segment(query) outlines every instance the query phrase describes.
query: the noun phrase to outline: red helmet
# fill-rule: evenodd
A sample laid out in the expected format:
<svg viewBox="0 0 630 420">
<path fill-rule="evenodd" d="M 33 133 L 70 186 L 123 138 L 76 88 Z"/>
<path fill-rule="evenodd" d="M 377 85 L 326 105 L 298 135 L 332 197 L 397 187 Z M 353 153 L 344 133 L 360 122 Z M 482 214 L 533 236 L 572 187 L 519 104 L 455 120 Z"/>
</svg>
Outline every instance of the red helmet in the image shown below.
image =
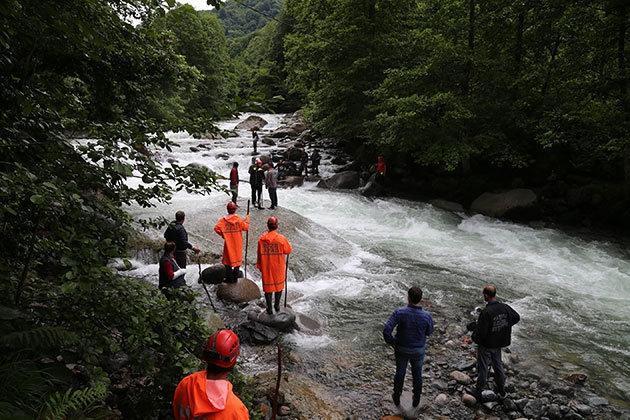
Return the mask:
<svg viewBox="0 0 630 420">
<path fill-rule="evenodd" d="M 267 222 L 267 226 L 269 230 L 273 230 L 278 228 L 278 221 L 277 217 L 273 216 L 269 217 Z"/>
<path fill-rule="evenodd" d="M 221 329 L 209 337 L 209 338 L 204 348 L 202 357 L 204 361 L 222 368 L 230 369 L 235 365 L 240 352 L 240 345 L 238 336 L 231 330 L 227 329 Z"/>
<path fill-rule="evenodd" d="M 227 212 L 230 214 L 232 214 L 236 212 L 237 208 L 237 204 L 231 201 L 227 204 Z"/>
</svg>

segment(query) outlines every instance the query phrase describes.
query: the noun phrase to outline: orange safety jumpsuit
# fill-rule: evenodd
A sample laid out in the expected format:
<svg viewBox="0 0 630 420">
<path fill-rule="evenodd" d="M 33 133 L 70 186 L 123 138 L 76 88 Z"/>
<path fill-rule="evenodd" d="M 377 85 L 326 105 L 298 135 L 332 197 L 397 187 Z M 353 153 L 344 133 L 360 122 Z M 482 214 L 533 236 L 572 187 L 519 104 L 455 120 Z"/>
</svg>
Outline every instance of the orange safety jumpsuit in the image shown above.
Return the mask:
<svg viewBox="0 0 630 420">
<path fill-rule="evenodd" d="M 213 380 L 207 379 L 205 370 L 191 374 L 184 378 L 177 387 L 173 399 L 173 413 L 175 420 L 245 420 L 249 419 L 248 410 L 242 402 L 232 391 L 232 384 L 226 380 Z"/>
<path fill-rule="evenodd" d="M 248 231 L 250 216 L 246 216 L 245 220 L 241 219 L 237 214 L 231 214 L 220 218 L 213 230 L 224 239 L 223 257 L 222 264 L 232 267 L 241 267 L 243 260 L 243 244 L 242 231 Z"/>
<path fill-rule="evenodd" d="M 261 272 L 262 276 L 263 290 L 265 293 L 278 292 L 284 290 L 286 265 L 285 255 L 292 253 L 292 248 L 286 237 L 274 230 L 264 234 L 259 238 L 257 252 L 257 262 L 256 266 Z"/>
</svg>

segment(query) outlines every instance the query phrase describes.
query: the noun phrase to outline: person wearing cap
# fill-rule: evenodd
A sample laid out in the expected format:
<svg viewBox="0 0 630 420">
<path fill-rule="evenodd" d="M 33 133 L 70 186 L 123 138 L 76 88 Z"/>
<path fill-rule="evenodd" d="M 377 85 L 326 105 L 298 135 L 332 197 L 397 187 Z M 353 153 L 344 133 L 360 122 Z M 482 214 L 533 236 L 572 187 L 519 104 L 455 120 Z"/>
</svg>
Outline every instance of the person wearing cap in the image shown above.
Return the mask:
<svg viewBox="0 0 630 420">
<path fill-rule="evenodd" d="M 278 172 L 274 167 L 273 163 L 269 161 L 269 164 L 265 165 L 267 168 L 265 172 L 265 185 L 268 191 L 269 196 L 271 203 L 270 209 L 275 209 L 278 204 L 277 201 Z"/>
<path fill-rule="evenodd" d="M 312 168 L 312 172 L 315 176 L 319 174 L 319 170 L 318 168 L 320 164 L 321 160 L 321 155 L 320 155 L 318 150 L 316 148 L 311 155 Z"/>
<path fill-rule="evenodd" d="M 232 194 L 232 201 L 237 204 L 238 190 L 239 179 L 238 170 L 238 166 L 239 166 L 238 162 L 234 162 L 231 169 L 230 174 L 229 181 L 230 179 L 230 190 Z"/>
<path fill-rule="evenodd" d="M 202 359 L 206 364 L 206 368 L 187 376 L 181 380 L 176 389 L 173 398 L 173 415 L 176 420 L 194 420 L 198 419 L 215 420 L 221 419 L 238 420 L 249 420 L 249 413 L 246 407 L 240 399 L 233 391 L 233 386 L 226 378 L 235 365 L 240 352 L 240 344 L 238 336 L 230 329 L 221 329 L 209 337 L 202 354 Z"/>
<path fill-rule="evenodd" d="M 175 259 L 175 255 L 176 244 L 173 242 L 166 242 L 164 246 L 164 252 L 159 263 L 159 282 L 158 286 L 160 289 L 165 288 L 177 288 L 185 285 L 186 283 L 184 277 L 186 270 L 185 268 L 180 268 Z"/>
<path fill-rule="evenodd" d="M 224 239 L 224 244 L 222 262 L 225 266 L 226 270 L 226 283 L 234 283 L 238 281 L 240 267 L 243 261 L 243 245 L 242 232 L 249 230 L 250 215 L 246 216 L 245 220 L 236 214 L 237 206 L 234 202 L 230 201 L 227 205 L 227 215 L 220 218 L 214 228 L 215 232 Z"/>
<path fill-rule="evenodd" d="M 262 189 L 263 185 L 264 171 L 262 167 L 262 160 L 259 158 L 252 159 L 253 163 L 249 168 L 250 180 L 250 184 L 252 191 L 252 203 L 255 208 L 262 209 Z"/>
<path fill-rule="evenodd" d="M 278 232 L 278 218 L 272 215 L 267 222 L 268 232 L 261 235 L 258 241 L 257 252 L 257 261 L 256 266 L 261 272 L 266 304 L 266 310 L 269 315 L 273 314 L 272 307 L 272 295 L 274 295 L 274 307 L 276 312 L 280 312 L 280 302 L 286 279 L 286 256 L 292 252 L 292 247 L 287 238 Z"/>
</svg>

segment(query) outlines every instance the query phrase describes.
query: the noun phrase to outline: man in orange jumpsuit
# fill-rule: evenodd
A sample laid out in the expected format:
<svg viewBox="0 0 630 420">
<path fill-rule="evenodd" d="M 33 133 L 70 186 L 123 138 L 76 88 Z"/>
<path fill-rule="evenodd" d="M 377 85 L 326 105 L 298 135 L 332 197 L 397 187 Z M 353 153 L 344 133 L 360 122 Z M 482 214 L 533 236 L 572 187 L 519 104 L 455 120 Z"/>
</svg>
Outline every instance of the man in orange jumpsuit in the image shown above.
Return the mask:
<svg viewBox="0 0 630 420">
<path fill-rule="evenodd" d="M 194 420 L 198 419 L 215 420 L 249 420 L 248 410 L 242 402 L 233 392 L 232 385 L 226 378 L 236 363 L 240 350 L 240 345 L 238 337 L 234 332 L 228 329 L 222 329 L 213 334 L 208 340 L 202 354 L 202 358 L 207 364 L 206 369 L 192 374 L 184 378 L 177 387 L 173 399 L 173 413 L 175 420 Z"/>
<path fill-rule="evenodd" d="M 272 307 L 272 294 L 274 294 L 274 307 L 277 313 L 280 311 L 280 301 L 285 284 L 286 274 L 286 256 L 292 252 L 292 248 L 286 237 L 277 232 L 278 224 L 278 220 L 274 215 L 267 220 L 268 232 L 260 236 L 258 241 L 257 254 L 257 262 L 256 267 L 261 271 L 263 287 L 266 303 L 266 309 L 268 314 L 273 314 Z"/>
<path fill-rule="evenodd" d="M 226 282 L 231 283 L 237 282 L 240 267 L 243 261 L 243 246 L 242 231 L 248 231 L 250 218 L 249 213 L 244 220 L 236 214 L 237 205 L 230 201 L 227 205 L 227 215 L 218 220 L 214 228 L 215 232 L 224 239 L 224 243 L 222 263 L 226 266 Z"/>
</svg>

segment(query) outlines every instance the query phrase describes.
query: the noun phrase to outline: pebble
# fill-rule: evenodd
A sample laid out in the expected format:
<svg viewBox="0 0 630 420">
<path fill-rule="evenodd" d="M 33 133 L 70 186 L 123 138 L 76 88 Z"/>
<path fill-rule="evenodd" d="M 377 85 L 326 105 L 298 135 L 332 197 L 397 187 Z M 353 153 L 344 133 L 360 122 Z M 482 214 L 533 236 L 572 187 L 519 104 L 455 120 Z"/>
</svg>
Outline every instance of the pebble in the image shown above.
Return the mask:
<svg viewBox="0 0 630 420">
<path fill-rule="evenodd" d="M 282 416 L 286 416 L 290 414 L 291 411 L 289 407 L 285 405 L 281 405 L 279 409 L 279 413 L 278 414 Z"/>
<path fill-rule="evenodd" d="M 469 394 L 465 393 L 462 396 L 462 401 L 465 405 L 470 406 L 474 406 L 476 403 L 477 402 L 475 397 Z"/>
<path fill-rule="evenodd" d="M 431 386 L 441 391 L 444 391 L 448 389 L 448 383 L 442 380 L 436 380 L 432 382 L 431 381 Z"/>
<path fill-rule="evenodd" d="M 434 400 L 434 403 L 438 405 L 445 405 L 448 403 L 449 399 L 447 395 L 443 393 L 439 394 L 438 394 Z"/>
<path fill-rule="evenodd" d="M 468 375 L 462 372 L 458 371 L 455 371 L 451 372 L 450 377 L 457 381 L 458 383 L 465 384 L 469 384 L 473 381 L 472 380 Z"/>
<path fill-rule="evenodd" d="M 605 406 L 609 404 L 609 403 L 605 398 L 599 397 L 595 396 L 597 397 L 591 397 L 587 399 L 587 404 L 591 406 Z"/>
</svg>

